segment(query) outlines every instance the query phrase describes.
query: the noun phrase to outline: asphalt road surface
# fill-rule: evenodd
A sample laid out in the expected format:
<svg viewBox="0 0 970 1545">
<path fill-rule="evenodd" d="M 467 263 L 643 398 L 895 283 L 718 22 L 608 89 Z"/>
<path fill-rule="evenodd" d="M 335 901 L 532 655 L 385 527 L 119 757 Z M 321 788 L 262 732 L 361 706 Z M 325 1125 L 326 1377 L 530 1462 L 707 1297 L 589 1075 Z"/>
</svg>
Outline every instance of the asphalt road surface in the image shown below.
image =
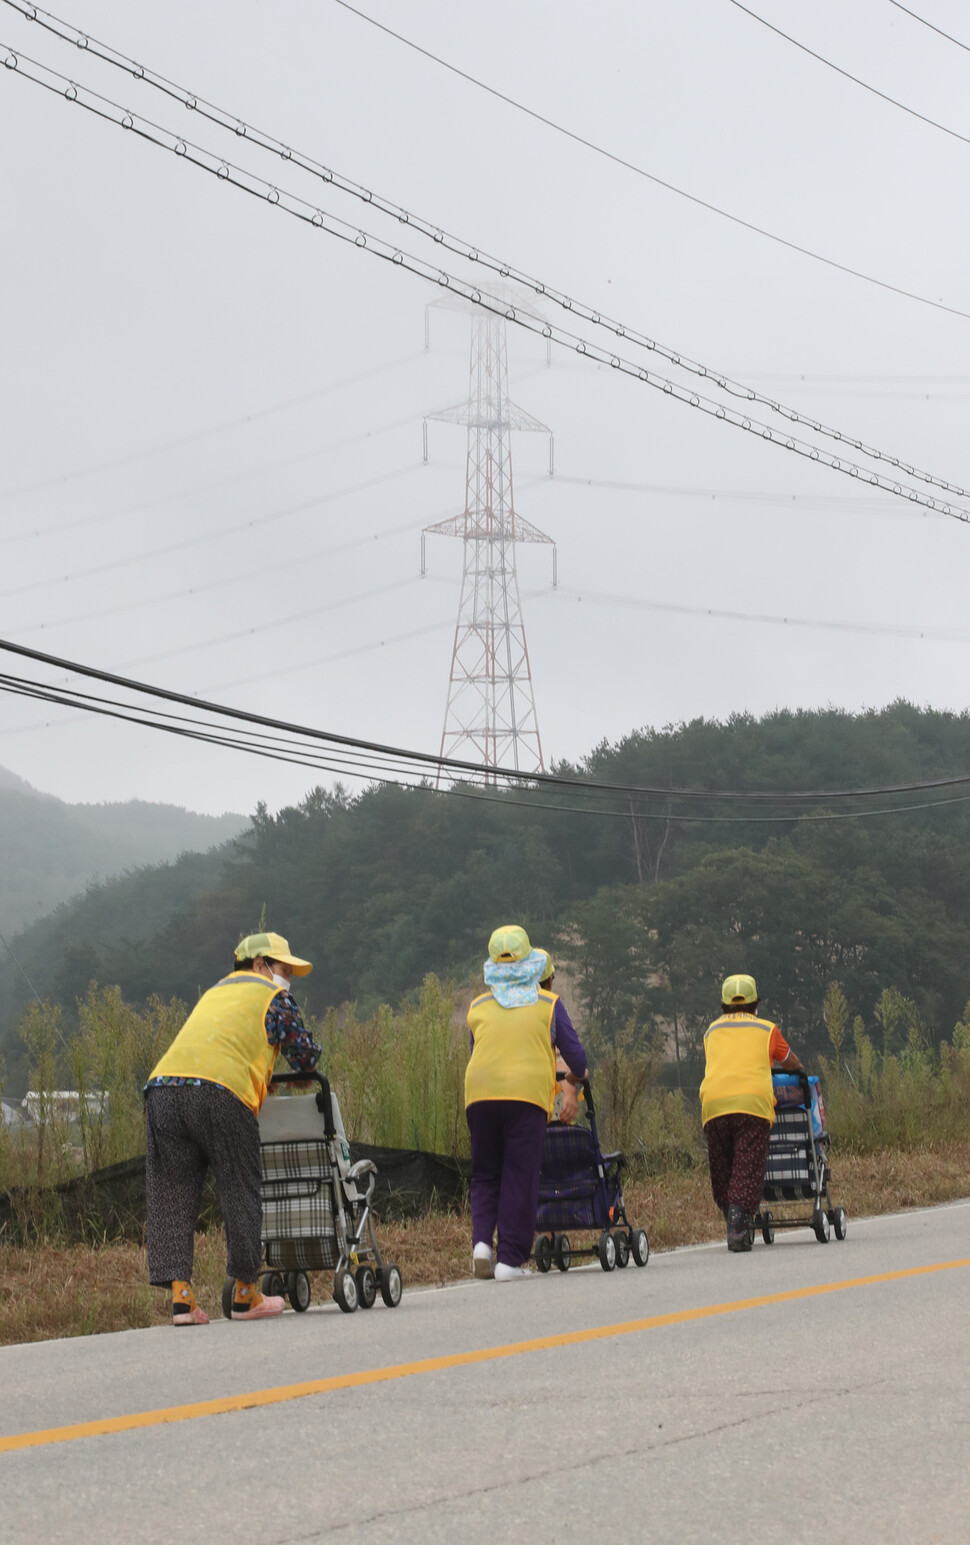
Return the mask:
<svg viewBox="0 0 970 1545">
<path fill-rule="evenodd" d="M 71 1545 L 181 1545 L 242 1538 L 307 1545 L 317 1542 L 482 1542 L 550 1538 L 690 1542 L 870 1542 L 882 1545 L 970 1541 L 970 1201 L 955 1205 L 850 1224 L 847 1240 L 820 1245 L 808 1230 L 792 1231 L 742 1257 L 717 1246 L 673 1252 L 607 1275 L 597 1266 L 505 1284 L 469 1282 L 445 1289 L 406 1292 L 402 1305 L 345 1316 L 334 1305 L 249 1326 L 222 1322 L 176 1334 L 170 1327 L 0 1349 L 0 1537 L 5 1545 L 66 1540 Z"/>
</svg>

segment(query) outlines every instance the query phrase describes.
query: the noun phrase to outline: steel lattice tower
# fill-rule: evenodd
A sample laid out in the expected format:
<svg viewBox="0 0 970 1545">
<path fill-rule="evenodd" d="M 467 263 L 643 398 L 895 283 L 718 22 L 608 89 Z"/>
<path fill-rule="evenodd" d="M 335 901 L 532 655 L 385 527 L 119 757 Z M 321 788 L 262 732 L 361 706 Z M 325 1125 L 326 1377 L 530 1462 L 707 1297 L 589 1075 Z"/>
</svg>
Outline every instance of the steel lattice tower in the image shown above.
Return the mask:
<svg viewBox="0 0 970 1545">
<path fill-rule="evenodd" d="M 515 513 L 513 497 L 511 435 L 516 429 L 550 434 L 548 428 L 509 400 L 505 319 L 490 312 L 475 311 L 472 316 L 469 395 L 466 403 L 430 414 L 429 418 L 467 426 L 466 499 L 464 513 L 425 527 L 425 532 L 460 537 L 464 544 L 462 583 L 440 754 L 480 762 L 487 770 L 507 765 L 526 772 L 545 770 L 516 569 L 516 542 L 552 544 L 555 584 L 555 550 L 553 539 Z M 422 536 L 422 573 L 424 569 L 424 540 Z"/>
</svg>

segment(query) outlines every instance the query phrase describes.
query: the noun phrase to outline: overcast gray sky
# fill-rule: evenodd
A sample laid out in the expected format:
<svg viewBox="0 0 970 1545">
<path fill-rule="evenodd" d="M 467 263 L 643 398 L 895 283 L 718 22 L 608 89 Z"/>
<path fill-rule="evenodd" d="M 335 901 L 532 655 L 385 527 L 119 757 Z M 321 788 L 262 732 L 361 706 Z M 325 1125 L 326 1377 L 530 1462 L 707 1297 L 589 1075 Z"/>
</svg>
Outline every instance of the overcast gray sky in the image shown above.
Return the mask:
<svg viewBox="0 0 970 1545">
<path fill-rule="evenodd" d="M 463 508 L 465 431 L 432 423 L 429 465 L 422 465 L 422 416 L 467 393 L 468 319 L 436 311 L 424 353 L 424 307 L 437 291 L 39 90 L 9 69 L 0 72 L 0 272 L 3 288 L 0 636 L 177 689 L 347 733 L 436 752 L 440 740 L 460 573 L 460 543 L 429 538 L 429 576 L 418 578 L 420 528 Z M 548 549 L 520 549 L 519 571 L 545 756 L 574 758 L 637 727 L 786 706 L 880 706 L 897 697 L 962 711 L 970 652 L 967 526 L 879 495 L 566 353 L 510 328 L 511 395 L 556 432 L 556 479 L 541 437 L 515 438 L 516 508 L 558 541 L 560 590 L 553 593 Z M 119 0 L 63 0 L 66 20 L 328 165 L 653 336 L 950 479 L 969 483 L 970 321 L 877 289 L 750 233 L 601 158 L 434 65 L 329 0 L 178 0 L 134 7 Z M 671 183 L 844 264 L 970 313 L 968 145 L 901 113 L 793 48 L 725 0 L 591 4 L 573 0 L 361 0 L 361 8 L 480 79 Z M 313 774 L 0 696 L 0 763 L 65 800 L 161 799 L 212 812 L 299 799 Z M 752 9 L 879 89 L 970 137 L 970 55 L 881 0 L 753 1 Z M 0 40 L 361 224 L 370 213 L 0 7 Z M 970 13 L 956 0 L 915 0 L 912 9 L 970 45 Z M 656 609 L 656 603 L 750 612 L 746 622 Z M 871 632 L 764 622 L 761 617 L 858 624 Z M 931 639 L 877 631 L 924 626 L 950 635 Z"/>
</svg>

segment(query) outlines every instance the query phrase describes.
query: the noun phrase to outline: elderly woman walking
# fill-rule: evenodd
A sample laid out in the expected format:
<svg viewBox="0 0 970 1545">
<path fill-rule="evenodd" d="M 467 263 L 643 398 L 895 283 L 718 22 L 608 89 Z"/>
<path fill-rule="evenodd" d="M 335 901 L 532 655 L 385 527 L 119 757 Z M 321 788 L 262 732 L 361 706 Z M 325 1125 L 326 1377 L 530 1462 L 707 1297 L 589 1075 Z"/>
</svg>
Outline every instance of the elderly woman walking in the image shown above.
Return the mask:
<svg viewBox="0 0 970 1545">
<path fill-rule="evenodd" d="M 470 1194 L 473 1236 L 473 1272 L 476 1277 L 507 1281 L 526 1275 L 534 1238 L 543 1145 L 556 1087 L 556 1049 L 575 1077 L 582 1079 L 587 1073 L 585 1053 L 566 1016 L 556 1016 L 557 995 L 538 986 L 547 969 L 546 951 L 533 950 L 524 928 L 508 924 L 493 932 L 483 973 L 487 991 L 472 1002 L 467 1016 L 472 1048 L 465 1079 L 466 1114 L 470 1131 L 472 1168 Z M 492 1249 L 497 1228 L 497 1250 L 494 1267 Z"/>
</svg>

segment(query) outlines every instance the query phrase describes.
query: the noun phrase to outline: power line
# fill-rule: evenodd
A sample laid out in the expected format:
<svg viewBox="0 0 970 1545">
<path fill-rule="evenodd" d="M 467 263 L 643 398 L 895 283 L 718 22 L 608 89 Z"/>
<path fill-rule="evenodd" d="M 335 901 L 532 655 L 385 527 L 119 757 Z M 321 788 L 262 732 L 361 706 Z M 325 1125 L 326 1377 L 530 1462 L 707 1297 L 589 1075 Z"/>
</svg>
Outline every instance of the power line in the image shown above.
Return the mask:
<svg viewBox="0 0 970 1545">
<path fill-rule="evenodd" d="M 245 730 L 231 736 L 206 727 L 199 721 L 184 720 L 184 716 L 164 715 L 151 717 L 153 710 L 128 711 L 114 701 L 85 694 L 69 694 L 23 678 L 0 676 L 0 691 L 65 705 L 84 707 L 87 712 L 224 748 L 294 765 L 298 765 L 392 785 L 415 792 L 438 793 L 426 779 L 416 783 L 392 774 L 403 771 L 387 763 L 375 764 L 330 752 L 327 757 L 313 756 L 298 747 L 279 747 L 245 738 Z M 795 825 L 808 822 L 854 819 L 903 814 L 970 802 L 970 794 L 868 810 L 791 813 L 771 816 L 755 815 L 722 816 L 705 813 L 690 815 L 664 809 L 651 812 L 638 809 L 602 805 L 572 806 L 533 799 L 528 788 L 491 793 L 464 782 L 446 787 L 442 797 L 464 797 L 564 815 L 594 815 L 621 819 L 656 820 L 673 823 L 710 824 L 774 824 Z M 609 791 L 606 785 L 574 784 L 588 792 Z M 568 782 L 560 778 L 545 781 Z"/>
<path fill-rule="evenodd" d="M 423 415 L 413 414 L 294 456 L 289 456 L 204 483 L 146 500 L 32 530 L 5 535 L 3 544 L 7 549 L 13 544 L 61 534 L 90 527 L 111 520 L 125 518 L 241 482 L 249 483 L 269 472 L 293 467 L 420 421 Z"/>
<path fill-rule="evenodd" d="M 833 269 L 903 297 L 969 320 L 970 314 L 858 270 L 763 228 L 669 182 L 532 109 L 454 65 L 344 0 L 333 1 L 374 27 L 442 67 L 529 117 L 629 171 L 741 227 Z M 3 0 L 17 9 L 22 8 L 13 0 Z"/>
<path fill-rule="evenodd" d="M 4 502 L 110 470 L 227 432 L 233 429 L 348 388 L 420 358 L 421 353 L 413 353 L 340 382 L 331 384 L 218 424 L 93 465 L 0 493 L 0 501 Z"/>
<path fill-rule="evenodd" d="M 180 693 L 0 639 L 0 650 L 73 674 L 78 675 L 148 697 L 192 708 L 196 714 L 205 713 L 326 744 L 330 755 L 337 747 L 422 768 L 481 777 L 484 769 L 476 762 L 406 749 L 273 718 Z M 704 790 L 607 783 L 599 780 L 501 767 L 489 770 L 490 781 L 500 780 L 517 787 L 557 787 L 581 790 L 595 794 L 618 794 L 622 796 L 715 801 L 820 802 L 919 792 L 969 785 L 970 774 L 897 785 L 837 790 Z M 58 689 L 35 683 L 44 692 Z"/>
<path fill-rule="evenodd" d="M 891 4 L 925 27 L 964 50 L 970 53 L 970 46 L 944 31 L 896 0 L 888 0 Z"/>
<path fill-rule="evenodd" d="M 433 283 L 540 336 L 575 351 L 581 357 L 612 368 L 681 403 L 787 451 L 900 497 L 968 523 L 970 511 L 962 505 L 926 497 L 919 489 L 862 466 L 748 416 L 745 411 L 649 370 L 606 348 L 477 287 L 337 217 L 328 214 L 299 197 L 145 119 L 136 118 L 125 108 L 32 60 L 11 51 L 4 62 L 21 77 L 160 148 L 172 149 L 182 160 L 344 242 Z M 968 496 L 968 491 L 818 423 L 773 402 L 772 409 L 791 422 L 810 422 L 816 431 L 846 443 L 877 462 L 883 462 L 955 496 Z M 711 385 L 731 391 L 724 376 L 712 378 Z M 23 68 L 24 62 L 43 74 L 33 74 Z M 745 395 L 756 401 L 759 394 L 749 390 Z M 616 336 L 626 337 L 626 330 L 618 326 Z M 598 327 L 602 319 L 596 314 L 590 319 Z M 696 372 L 707 377 L 706 366 Z M 657 347 L 648 340 L 643 347 Z"/>
<path fill-rule="evenodd" d="M 421 464 L 415 463 L 374 477 L 343 489 L 320 494 L 274 511 L 251 517 L 239 517 L 230 525 L 165 544 L 150 550 L 113 558 L 74 572 L 32 581 L 0 591 L 0 599 L 7 599 L 31 593 L 57 585 L 97 576 L 225 538 L 239 538 L 252 529 L 261 528 L 289 516 L 341 500 L 415 471 Z"/>
<path fill-rule="evenodd" d="M 727 0 L 730 4 L 741 11 L 779 37 L 846 79 L 890 105 L 943 133 L 964 143 L 970 145 L 969 137 L 912 108 L 851 73 L 797 40 L 737 0 Z"/>
<path fill-rule="evenodd" d="M 510 279 L 527 287 L 536 295 L 591 324 L 660 356 L 671 364 L 737 398 L 761 404 L 788 421 L 810 426 L 814 432 L 848 445 L 874 460 L 890 462 L 908 475 L 963 497 L 967 491 L 953 486 L 952 480 L 940 480 L 808 415 L 801 414 L 690 357 L 600 313 L 597 309 L 574 299 L 554 287 L 485 252 L 332 169 L 160 75 L 132 59 L 23 0 L 3 0 L 15 11 L 38 23 L 62 41 L 68 42 L 156 89 L 240 139 L 276 154 L 288 164 L 309 173 L 335 191 L 346 193 L 461 258 L 491 270 L 504 281 Z M 455 285 L 455 277 L 404 253 L 393 244 L 386 244 L 390 250 L 376 253 L 435 282 Z M 229 180 L 234 172 L 260 184 L 263 196 L 279 205 L 282 190 L 223 160 L 213 167 L 191 156 L 187 157 L 199 166 Z M 325 225 L 322 210 L 310 213 L 312 224 L 323 224 L 329 233 L 365 246 L 380 239 L 358 230 L 333 216 L 346 231 L 335 231 Z M 99 115 L 133 128 L 133 115 L 94 92 L 86 93 L 122 115 L 119 119 L 81 102 Z M 167 147 L 186 157 L 190 143 L 146 120 L 142 121 L 174 142 Z M 564 333 L 555 340 L 588 351 L 587 345 L 574 334 Z M 68 81 L 65 96 L 78 101 L 78 85 Z M 615 357 L 601 351 L 593 356 L 601 363 L 615 364 Z M 374 21 L 342 0 L 336 1 L 366 20 Z M 235 185 L 252 194 L 256 189 L 238 180 Z M 192 150 L 202 155 L 212 155 L 193 144 Z M 503 309 L 500 297 L 492 297 L 498 308 Z M 138 131 L 158 145 L 165 143 Z M 287 212 L 294 214 L 299 211 L 288 205 Z M 380 23 L 372 22 L 382 30 L 390 31 Z M 37 84 L 48 84 L 28 75 Z M 553 337 L 551 329 L 542 336 Z M 390 35 L 408 43 L 396 33 Z M 970 319 L 970 313 L 960 313 Z"/>
</svg>

